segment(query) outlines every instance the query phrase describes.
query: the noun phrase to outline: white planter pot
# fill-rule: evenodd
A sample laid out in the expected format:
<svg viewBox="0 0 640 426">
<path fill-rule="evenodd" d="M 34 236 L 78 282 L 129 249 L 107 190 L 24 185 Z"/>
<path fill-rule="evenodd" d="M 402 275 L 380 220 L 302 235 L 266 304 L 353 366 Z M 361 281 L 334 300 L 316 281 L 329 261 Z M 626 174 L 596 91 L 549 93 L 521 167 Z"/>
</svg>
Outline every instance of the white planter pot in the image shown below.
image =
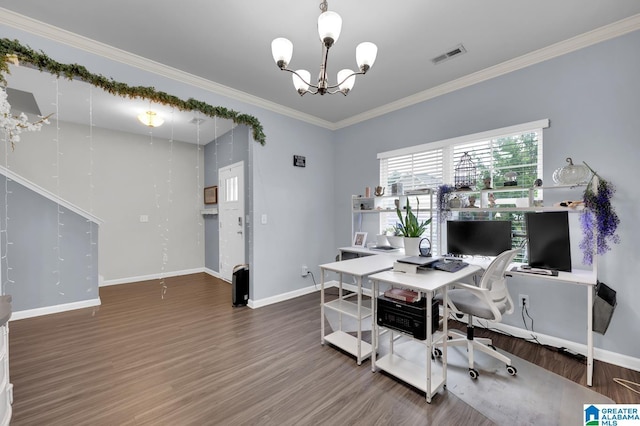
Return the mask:
<svg viewBox="0 0 640 426">
<path fill-rule="evenodd" d="M 404 244 L 405 254 L 408 256 L 419 256 L 420 252 L 419 249 L 419 245 L 421 238 L 419 237 L 404 237 Z"/>
<path fill-rule="evenodd" d="M 388 240 L 390 245 L 394 247 L 400 248 L 404 247 L 404 237 L 400 236 L 387 236 L 387 240 Z"/>
</svg>

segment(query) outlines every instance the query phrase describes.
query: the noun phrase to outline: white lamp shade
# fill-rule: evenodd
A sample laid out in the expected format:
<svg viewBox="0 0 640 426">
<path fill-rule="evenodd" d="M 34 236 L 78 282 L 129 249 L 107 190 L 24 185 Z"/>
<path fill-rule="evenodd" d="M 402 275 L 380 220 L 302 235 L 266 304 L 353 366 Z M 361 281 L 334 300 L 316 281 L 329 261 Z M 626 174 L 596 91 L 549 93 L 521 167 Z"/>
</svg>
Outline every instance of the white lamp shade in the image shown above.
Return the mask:
<svg viewBox="0 0 640 426">
<path fill-rule="evenodd" d="M 292 74 L 292 78 L 294 86 L 298 91 L 302 90 L 307 91 L 309 87 L 309 83 L 306 83 L 310 81 L 310 72 L 304 69 L 300 69 L 295 72 L 299 75 Z M 300 75 L 300 77 L 297 76 Z"/>
<path fill-rule="evenodd" d="M 158 116 L 155 112 L 151 111 L 147 111 L 142 113 L 137 116 L 138 120 L 143 124 L 149 127 L 159 127 L 164 123 L 164 119 Z"/>
<path fill-rule="evenodd" d="M 352 75 L 353 71 L 349 69 L 343 69 L 338 72 L 337 76 L 337 80 L 339 84 L 339 88 L 341 91 L 350 90 L 352 89 L 355 83 L 355 75 Z"/>
<path fill-rule="evenodd" d="M 362 70 L 363 66 L 367 65 L 370 67 L 372 67 L 375 61 L 377 54 L 377 46 L 370 42 L 363 42 L 358 45 L 356 49 L 356 60 L 359 68 Z"/>
<path fill-rule="evenodd" d="M 328 11 L 321 14 L 318 18 L 318 30 L 319 36 L 321 41 L 324 42 L 325 38 L 331 38 L 335 44 L 338 40 L 341 31 L 342 21 L 341 17 L 337 13 L 330 11 Z"/>
<path fill-rule="evenodd" d="M 285 38 L 277 38 L 272 41 L 271 45 L 273 58 L 277 65 L 279 61 L 283 61 L 285 67 L 290 63 L 292 56 L 293 50 L 293 46 L 292 42 Z"/>
</svg>

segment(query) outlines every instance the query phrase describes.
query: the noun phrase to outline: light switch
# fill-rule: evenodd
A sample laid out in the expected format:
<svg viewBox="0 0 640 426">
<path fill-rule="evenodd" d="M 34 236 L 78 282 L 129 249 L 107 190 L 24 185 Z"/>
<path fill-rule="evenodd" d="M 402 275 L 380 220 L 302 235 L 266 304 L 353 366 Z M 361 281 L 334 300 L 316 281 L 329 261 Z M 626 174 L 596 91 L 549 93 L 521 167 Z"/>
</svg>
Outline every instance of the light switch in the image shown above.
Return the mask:
<svg viewBox="0 0 640 426">
<path fill-rule="evenodd" d="M 267 214 L 262 214 L 261 219 L 261 223 L 264 224 L 262 225 L 267 224 Z"/>
<path fill-rule="evenodd" d="M 140 219 L 139 217 L 140 222 L 145 223 L 149 221 L 149 216 L 147 215 L 140 215 Z"/>
</svg>

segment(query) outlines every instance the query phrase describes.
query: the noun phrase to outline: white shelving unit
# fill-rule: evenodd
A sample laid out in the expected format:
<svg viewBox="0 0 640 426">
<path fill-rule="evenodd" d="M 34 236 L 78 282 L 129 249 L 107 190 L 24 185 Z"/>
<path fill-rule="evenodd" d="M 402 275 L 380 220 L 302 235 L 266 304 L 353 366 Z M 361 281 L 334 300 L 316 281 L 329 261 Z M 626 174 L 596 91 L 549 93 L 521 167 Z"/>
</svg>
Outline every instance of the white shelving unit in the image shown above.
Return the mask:
<svg viewBox="0 0 640 426">
<path fill-rule="evenodd" d="M 374 255 L 320 265 L 321 273 L 321 344 L 329 343 L 356 357 L 357 365 L 361 364 L 363 360 L 370 357 L 372 352 L 372 344 L 362 339 L 362 323 L 367 320 L 373 325 L 373 313 L 370 301 L 364 302 L 362 298 L 362 289 L 363 283 L 369 275 L 392 268 L 395 258 L 387 255 Z M 333 272 L 339 274 L 338 285 L 338 298 L 331 301 L 325 302 L 325 276 L 327 272 Z M 325 328 L 326 311 L 332 311 L 338 313 L 338 327 L 326 335 Z M 344 293 L 343 288 L 343 280 L 346 275 L 356 277 L 357 287 L 354 293 Z M 343 317 L 349 317 L 355 320 L 356 330 L 346 330 L 343 321 Z M 355 331 L 355 335 L 349 333 Z"/>
<path fill-rule="evenodd" d="M 572 195 L 574 189 L 582 188 L 584 191 L 585 185 L 563 185 L 532 187 L 527 188 L 521 187 L 509 186 L 497 188 L 465 191 L 452 191 L 448 196 L 450 203 L 452 198 L 457 197 L 461 204 L 461 207 L 452 207 L 450 211 L 474 212 L 472 211 L 505 212 L 546 211 L 557 211 L 561 210 L 574 211 L 579 211 L 580 208 L 563 207 L 550 203 L 545 204 L 543 195 L 545 191 L 556 191 L 561 194 L 566 195 Z M 468 200 L 470 196 L 476 196 L 476 207 L 469 207 L 469 202 Z M 490 197 L 492 193 L 495 198 L 495 205 L 491 206 Z M 512 196 L 506 197 L 502 197 L 495 194 L 505 194 L 506 192 Z"/>
<path fill-rule="evenodd" d="M 434 189 L 428 189 L 397 195 L 378 196 L 370 197 L 352 196 L 351 204 L 352 210 L 352 224 L 351 237 L 353 238 L 356 232 L 368 232 L 368 242 L 375 242 L 375 236 L 381 232 L 385 227 L 385 223 L 391 222 L 398 223 L 395 200 L 398 200 L 399 207 L 404 214 L 404 208 L 408 199 L 415 214 L 418 207 L 416 200 L 416 196 L 420 203 L 420 215 L 422 220 L 433 216 L 434 206 Z M 425 236 L 433 242 L 433 226 L 435 226 L 435 218 Z"/>
<path fill-rule="evenodd" d="M 201 209 L 200 212 L 203 215 L 217 215 L 218 213 L 218 208 L 216 207 L 209 207 L 211 208 Z"/>
</svg>

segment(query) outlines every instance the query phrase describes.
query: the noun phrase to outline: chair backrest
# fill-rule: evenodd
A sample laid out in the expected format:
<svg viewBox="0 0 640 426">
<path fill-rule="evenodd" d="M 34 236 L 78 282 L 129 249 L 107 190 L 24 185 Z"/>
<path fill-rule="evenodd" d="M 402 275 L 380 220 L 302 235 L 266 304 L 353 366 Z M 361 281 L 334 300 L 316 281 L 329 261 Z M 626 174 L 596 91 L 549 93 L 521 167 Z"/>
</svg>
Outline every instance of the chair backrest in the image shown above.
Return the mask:
<svg viewBox="0 0 640 426">
<path fill-rule="evenodd" d="M 509 314 L 513 312 L 513 302 L 507 289 L 505 273 L 513 260 L 520 250 L 520 248 L 505 251 L 496 257 L 487 268 L 484 273 L 480 282 L 479 287 L 489 291 L 489 296 L 500 312 Z"/>
</svg>

